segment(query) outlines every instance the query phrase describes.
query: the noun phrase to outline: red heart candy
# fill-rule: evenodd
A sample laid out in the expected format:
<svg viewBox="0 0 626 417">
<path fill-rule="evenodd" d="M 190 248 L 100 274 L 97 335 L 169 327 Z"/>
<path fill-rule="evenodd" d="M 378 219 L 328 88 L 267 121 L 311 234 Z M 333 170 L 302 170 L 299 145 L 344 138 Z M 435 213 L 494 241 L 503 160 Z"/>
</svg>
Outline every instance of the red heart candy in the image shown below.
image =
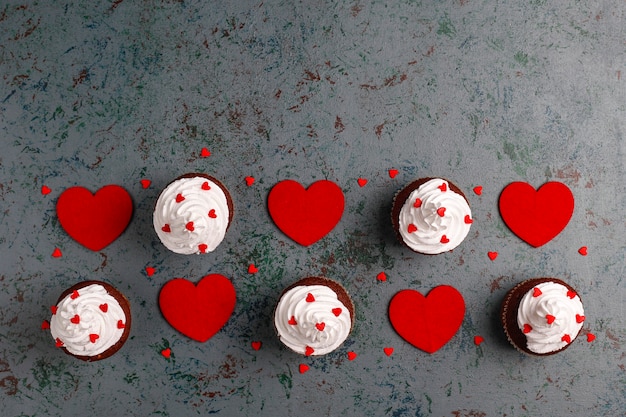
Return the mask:
<svg viewBox="0 0 626 417">
<path fill-rule="evenodd" d="M 385 355 L 390 356 L 392 355 L 394 350 L 393 347 L 385 347 L 383 350 L 385 354 Z"/>
<path fill-rule="evenodd" d="M 384 272 L 380 272 L 376 277 L 378 281 L 379 281 L 383 282 L 387 280 L 387 277 L 385 273 Z"/>
<path fill-rule="evenodd" d="M 271 190 L 268 196 L 268 208 L 270 216 L 278 228 L 289 237 L 303 246 L 308 246 L 316 242 L 325 236 L 337 225 L 344 211 L 344 196 L 340 187 L 331 181 L 323 180 L 315 182 L 305 189 L 301 184 L 293 180 L 285 180 L 276 184 Z"/>
<path fill-rule="evenodd" d="M 205 342 L 221 329 L 226 323 L 234 310 L 236 299 L 236 292 L 230 280 L 220 274 L 212 274 L 203 277 L 197 285 L 185 279 L 179 278 L 172 279 L 163 286 L 159 295 L 159 307 L 166 321 L 178 331 L 194 340 Z"/>
<path fill-rule="evenodd" d="M 169 359 L 171 356 L 171 348 L 167 347 L 161 351 L 161 355 L 166 358 Z"/>
<path fill-rule="evenodd" d="M 299 373 L 303 374 L 307 372 L 310 368 L 308 365 L 304 364 L 300 364 L 299 367 Z"/>
<path fill-rule="evenodd" d="M 583 246 L 579 248 L 578 253 L 583 256 L 587 256 L 588 252 L 588 250 L 587 246 Z"/>
<path fill-rule="evenodd" d="M 359 186 L 362 187 L 363 187 L 367 184 L 368 180 L 364 178 L 359 178 L 357 181 Z"/>
<path fill-rule="evenodd" d="M 44 185 L 41 188 L 41 193 L 42 195 L 46 195 L 50 194 L 52 190 L 48 187 L 48 186 Z"/>
<path fill-rule="evenodd" d="M 248 273 L 253 274 L 254 274 L 258 272 L 258 268 L 253 264 L 250 264 L 248 268 Z"/>
<path fill-rule="evenodd" d="M 483 187 L 481 186 L 477 186 L 473 188 L 473 192 L 477 195 L 481 195 L 483 190 Z"/>
<path fill-rule="evenodd" d="M 492 261 L 493 261 L 497 258 L 498 254 L 498 252 L 493 251 L 489 251 L 488 254 L 489 259 Z"/>
<path fill-rule="evenodd" d="M 92 343 L 96 343 L 100 336 L 97 334 L 92 334 L 94 333 L 90 334 L 89 333 L 89 338 L 91 342 Z"/>
<path fill-rule="evenodd" d="M 147 179 L 143 179 L 141 180 L 140 181 L 141 185 L 143 189 L 145 189 L 149 188 L 151 184 L 151 180 Z"/>
<path fill-rule="evenodd" d="M 388 174 L 390 178 L 394 178 L 398 175 L 399 171 L 396 169 L 389 169 L 388 172 Z"/>
<path fill-rule="evenodd" d="M 252 341 L 251 344 L 252 348 L 256 351 L 260 350 L 262 343 L 259 341 Z"/>
<path fill-rule="evenodd" d="M 474 343 L 477 347 L 478 346 L 484 342 L 484 338 L 482 337 L 483 336 L 477 335 L 475 336 L 474 337 Z"/>
<path fill-rule="evenodd" d="M 201 150 L 200 156 L 204 158 L 209 157 L 211 154 L 209 150 L 205 147 L 204 146 Z"/>
<path fill-rule="evenodd" d="M 465 314 L 465 304 L 462 294 L 451 286 L 443 285 L 433 288 L 426 297 L 417 291 L 409 289 L 398 292 L 392 299 L 389 305 L 389 318 L 393 327 L 399 335 L 412 345 L 429 353 L 433 353 L 442 347 L 454 336 L 461 325 Z"/>
<path fill-rule="evenodd" d="M 536 190 L 526 182 L 513 182 L 505 187 L 499 198 L 499 209 L 503 220 L 513 233 L 533 247 L 539 247 L 556 237 L 567 225 L 573 213 L 574 207 L 574 198 L 572 192 L 565 184 L 558 182 L 547 182 Z"/>
<path fill-rule="evenodd" d="M 105 313 L 108 311 L 108 304 L 106 303 L 102 303 L 104 304 L 100 304 L 99 307 L 100 310 Z"/>
<path fill-rule="evenodd" d="M 246 176 L 245 179 L 246 185 L 249 186 L 250 186 L 254 183 L 255 179 L 254 177 L 250 176 Z"/>
<path fill-rule="evenodd" d="M 108 185 L 101 188 L 94 194 L 84 187 L 72 187 L 64 191 L 59 197 L 56 204 L 57 216 L 62 227 L 74 240 L 91 250 L 98 251 L 107 246 L 119 237 L 129 224 L 133 211 L 133 205 L 131 197 L 125 189 L 116 185 Z"/>
<path fill-rule="evenodd" d="M 53 251 L 52 256 L 53 257 L 57 258 L 62 257 L 62 253 L 60 249 L 59 248 L 55 248 Z"/>
<path fill-rule="evenodd" d="M 349 351 L 347 354 L 348 360 L 352 361 L 353 360 L 357 357 L 357 353 L 353 352 L 354 351 Z"/>
</svg>

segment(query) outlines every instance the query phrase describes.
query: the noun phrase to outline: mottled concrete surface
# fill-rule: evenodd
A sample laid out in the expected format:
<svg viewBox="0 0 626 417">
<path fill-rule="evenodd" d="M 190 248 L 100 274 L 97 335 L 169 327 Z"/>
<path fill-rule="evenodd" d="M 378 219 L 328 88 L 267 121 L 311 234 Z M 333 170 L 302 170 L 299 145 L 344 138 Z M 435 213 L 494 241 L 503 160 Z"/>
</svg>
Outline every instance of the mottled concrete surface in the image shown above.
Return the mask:
<svg viewBox="0 0 626 417">
<path fill-rule="evenodd" d="M 0 402 L 5 416 L 93 415 L 348 416 L 626 416 L 625 222 L 626 100 L 626 3 L 615 1 L 476 0 L 432 1 L 70 1 L 9 2 L 0 5 L 0 256 Z M 525 278 L 548 275 L 565 279 L 579 290 L 588 316 L 583 331 L 598 336 L 592 344 L 582 335 L 566 352 L 543 360 L 522 356 L 508 344 L 498 323 L 498 306 L 507 289 Z M 40 326 L 60 292 L 77 281 L 91 278 L 111 281 L 131 299 L 134 323 L 130 340 L 115 357 L 88 365 L 63 354 Z M 358 314 L 351 338 L 338 351 L 322 358 L 301 358 L 278 345 L 269 319 L 281 288 L 308 274 L 324 274 L 343 283 L 353 296 Z M 151 227 L 151 209 L 161 189 L 178 174 L 203 171 L 222 179 L 235 198 L 236 216 L 223 244 L 207 256 L 181 256 L 166 251 Z M 431 257 L 413 254 L 396 243 L 389 221 L 390 202 L 397 189 L 418 176 L 446 176 L 467 192 L 475 219 L 469 238 L 452 253 Z M 288 177 L 306 184 L 327 177 L 344 189 L 347 209 L 339 225 L 323 240 L 305 249 L 278 232 L 266 212 L 266 195 L 273 184 Z M 204 345 L 183 337 L 162 319 L 156 303 L 159 288 L 174 276 L 196 281 L 209 272 L 231 277 L 238 293 L 236 310 L 224 329 Z M 391 329 L 386 312 L 389 300 L 399 289 L 412 288 L 424 292 L 439 284 L 452 284 L 463 293 L 468 310 L 460 332 L 443 348 L 431 356 L 408 345 Z M 55 201 L 63 190 L 77 184 L 94 190 L 109 183 L 123 185 L 132 195 L 136 210 L 130 226 L 118 240 L 97 254 L 78 245 L 61 229 L 55 214 Z M 505 185 L 518 179 L 538 186 L 551 179 L 565 182 L 574 193 L 576 205 L 570 224 L 556 239 L 534 249 L 511 234 L 498 215 L 497 197 Z M 174 352 L 169 360 L 159 353 L 168 345 Z M 260 269 L 255 275 L 246 271 L 251 262 Z M 393 180 L 386 172 L 392 167 L 400 172 Z M 383 283 L 375 278 L 382 270 L 389 278 Z M 477 334 L 486 340 L 478 347 L 472 340 Z M 297 368 L 302 362 L 311 368 L 302 375 Z M 141 188 L 141 178 L 153 181 L 148 189 Z M 494 262 L 487 257 L 488 250 L 500 253 Z M 484 186 L 482 196 L 471 192 L 476 185 Z M 261 350 L 252 349 L 251 341 L 262 341 Z M 396 349 L 389 358 L 383 351 L 386 346 Z M 581 246 L 588 246 L 588 256 L 577 253 Z M 50 256 L 57 247 L 63 252 L 60 258 Z M 245 175 L 257 180 L 247 187 Z M 204 146 L 212 155 L 199 157 Z M 359 353 L 349 362 L 347 351 Z M 369 179 L 363 188 L 356 179 Z"/>
</svg>

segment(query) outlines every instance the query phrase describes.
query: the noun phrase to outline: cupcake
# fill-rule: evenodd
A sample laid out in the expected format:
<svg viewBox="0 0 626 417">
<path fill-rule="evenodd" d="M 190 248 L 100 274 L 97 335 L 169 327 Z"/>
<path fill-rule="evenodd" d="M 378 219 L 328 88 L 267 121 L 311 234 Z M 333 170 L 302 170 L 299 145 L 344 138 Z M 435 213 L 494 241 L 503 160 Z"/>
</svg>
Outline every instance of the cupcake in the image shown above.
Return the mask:
<svg viewBox="0 0 626 417">
<path fill-rule="evenodd" d="M 183 175 L 172 182 L 162 191 L 156 203 L 153 218 L 153 225 L 160 240 L 168 249 L 176 253 L 188 255 L 206 253 L 214 251 L 224 238 L 233 216 L 233 201 L 226 187 L 216 179 L 208 175 L 197 173 Z"/>
<path fill-rule="evenodd" d="M 399 241 L 416 253 L 434 255 L 449 251 L 457 247 L 465 238 L 468 234 L 473 221 L 469 204 L 463 192 L 454 184 L 444 179 L 438 178 L 423 178 L 412 182 L 398 192 L 394 199 L 391 212 L 393 226 Z"/>
<path fill-rule="evenodd" d="M 285 289 L 281 295 L 274 311 L 274 324 L 279 340 L 286 346 L 295 352 L 306 356 L 327 354 L 338 348 L 348 337 L 352 329 L 354 317 L 354 305 L 348 293 L 340 284 L 327 278 L 319 277 L 307 277 L 296 282 Z"/>
<path fill-rule="evenodd" d="M 581 299 L 573 288 L 561 280 L 554 278 L 534 278 L 522 282 L 510 290 L 506 295 L 501 308 L 501 319 L 505 334 L 512 345 L 522 352 L 531 355 L 543 356 L 555 354 L 567 348 L 576 339 L 582 328 L 585 317 Z"/>
<path fill-rule="evenodd" d="M 129 335 L 131 326 L 131 316 L 129 302 L 122 293 L 108 283 L 97 281 L 84 281 L 73 286 L 63 292 L 55 305 L 51 308 L 53 313 L 50 322 L 50 331 L 57 347 L 61 348 L 65 353 L 85 361 L 97 361 L 109 357 L 118 351 L 126 341 Z"/>
</svg>

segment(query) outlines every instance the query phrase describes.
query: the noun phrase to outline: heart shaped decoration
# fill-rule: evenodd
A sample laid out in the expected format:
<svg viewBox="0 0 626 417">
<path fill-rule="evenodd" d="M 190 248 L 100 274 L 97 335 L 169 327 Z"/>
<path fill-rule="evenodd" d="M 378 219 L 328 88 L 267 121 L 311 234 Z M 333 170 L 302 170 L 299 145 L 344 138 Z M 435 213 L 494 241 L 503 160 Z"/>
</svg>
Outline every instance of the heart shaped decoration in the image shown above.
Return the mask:
<svg viewBox="0 0 626 417">
<path fill-rule="evenodd" d="M 202 278 L 197 285 L 183 278 L 176 278 L 169 281 L 162 287 L 159 296 L 159 307 L 164 317 L 169 324 L 181 333 L 190 338 L 200 342 L 205 342 L 220 330 L 226 323 L 234 310 L 236 299 L 236 293 L 234 287 L 229 279 L 219 274 L 211 274 Z"/>
<path fill-rule="evenodd" d="M 129 193 L 119 185 L 105 185 L 94 194 L 86 188 L 77 186 L 69 188 L 60 195 L 56 204 L 57 217 L 63 229 L 77 242 L 93 251 L 98 251 L 107 246 L 119 237 L 129 224 L 133 211 L 133 204 Z"/>
<path fill-rule="evenodd" d="M 465 311 L 465 304 L 462 294 L 452 286 L 443 285 L 433 288 L 426 297 L 417 291 L 409 289 L 398 292 L 392 299 L 389 305 L 389 318 L 393 327 L 400 336 L 415 347 L 432 354 L 441 348 L 455 335 L 462 323 Z"/>
<path fill-rule="evenodd" d="M 340 187 L 333 182 L 326 180 L 322 180 L 315 182 L 305 189 L 301 184 L 293 180 L 285 180 L 276 184 L 271 190 L 268 196 L 268 208 L 270 216 L 278 228 L 296 242 L 304 246 L 308 246 L 316 242 L 325 236 L 337 225 L 344 211 L 344 196 Z"/>
<path fill-rule="evenodd" d="M 547 182 L 536 190 L 526 182 L 513 182 L 505 187 L 499 198 L 499 209 L 503 220 L 513 233 L 533 247 L 539 247 L 556 237 L 567 225 L 573 213 L 574 207 L 574 198 L 572 192 L 565 184 L 558 182 Z"/>
</svg>

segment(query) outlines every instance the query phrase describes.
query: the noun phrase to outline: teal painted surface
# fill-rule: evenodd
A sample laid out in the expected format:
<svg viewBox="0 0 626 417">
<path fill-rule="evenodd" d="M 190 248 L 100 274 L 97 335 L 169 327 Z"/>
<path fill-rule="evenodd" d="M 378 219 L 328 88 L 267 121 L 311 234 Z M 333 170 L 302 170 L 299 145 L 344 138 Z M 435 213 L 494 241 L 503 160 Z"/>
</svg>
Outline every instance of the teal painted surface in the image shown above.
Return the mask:
<svg viewBox="0 0 626 417">
<path fill-rule="evenodd" d="M 626 6 L 616 2 L 476 1 L 282 1 L 236 2 L 195 1 L 123 2 L 11 2 L 0 5 L 0 254 L 0 403 L 8 415 L 197 415 L 507 416 L 626 415 L 625 337 L 626 174 L 624 28 Z M 585 329 L 598 337 L 592 344 L 581 337 L 565 353 L 541 360 L 522 356 L 509 346 L 498 324 L 498 308 L 505 292 L 522 279 L 546 275 L 564 278 L 579 290 L 587 311 Z M 109 280 L 130 298 L 135 322 L 130 340 L 117 355 L 101 363 L 84 364 L 59 352 L 41 325 L 60 292 L 77 281 L 90 278 Z M 168 253 L 152 230 L 151 211 L 160 190 L 180 173 L 207 171 L 227 184 L 236 203 L 235 219 L 222 245 L 212 255 L 189 257 Z M 283 349 L 274 336 L 270 317 L 281 288 L 309 274 L 324 274 L 343 283 L 354 298 L 358 316 L 352 335 L 341 349 L 323 358 L 302 358 Z M 465 190 L 476 218 L 469 237 L 455 252 L 433 257 L 415 255 L 396 243 L 388 217 L 394 192 L 416 177 L 444 175 Z M 344 189 L 347 210 L 338 226 L 324 240 L 304 249 L 277 231 L 264 206 L 269 189 L 278 181 L 290 178 L 306 184 L 326 177 Z M 238 294 L 235 313 L 223 330 L 203 345 L 185 338 L 163 321 L 156 302 L 160 286 L 175 276 L 197 281 L 209 272 L 231 277 Z M 452 284 L 463 293 L 468 309 L 461 331 L 440 351 L 430 356 L 405 343 L 390 327 L 386 314 L 389 299 L 400 289 L 411 288 L 424 292 L 439 284 Z M 99 253 L 91 252 L 69 239 L 56 220 L 55 200 L 64 189 L 77 184 L 94 190 L 109 183 L 123 185 L 132 195 L 136 212 L 126 233 Z M 554 241 L 533 249 L 512 235 L 498 216 L 497 197 L 507 183 L 519 180 L 538 186 L 549 179 L 565 182 L 573 191 L 577 205 L 570 224 Z M 169 360 L 159 354 L 166 346 L 173 350 Z M 300 362 L 312 367 L 305 375 L 298 372 Z M 576 252 L 583 244 L 590 249 L 586 258 Z M 260 269 L 255 275 L 246 273 L 251 262 Z M 485 188 L 480 197 L 470 190 L 479 184 Z M 61 258 L 50 257 L 56 246 L 64 252 Z M 473 344 L 475 334 L 486 338 L 479 347 Z M 496 261 L 489 261 L 487 251 L 499 251 Z M 199 157 L 203 146 L 211 151 L 210 158 Z M 249 188 L 244 182 L 248 174 L 257 180 Z M 146 190 L 139 183 L 145 177 L 153 182 Z M 346 359 L 348 350 L 359 354 L 353 362 Z M 262 341 L 261 350 L 252 350 L 251 341 Z M 388 275 L 385 283 L 375 278 L 382 270 Z M 52 188 L 49 195 L 40 194 L 42 185 Z M 151 277 L 145 273 L 147 265 L 157 269 Z M 356 183 L 359 177 L 369 179 L 363 188 Z M 400 170 L 392 180 L 386 170 Z M 390 358 L 382 350 L 393 346 Z"/>
</svg>

